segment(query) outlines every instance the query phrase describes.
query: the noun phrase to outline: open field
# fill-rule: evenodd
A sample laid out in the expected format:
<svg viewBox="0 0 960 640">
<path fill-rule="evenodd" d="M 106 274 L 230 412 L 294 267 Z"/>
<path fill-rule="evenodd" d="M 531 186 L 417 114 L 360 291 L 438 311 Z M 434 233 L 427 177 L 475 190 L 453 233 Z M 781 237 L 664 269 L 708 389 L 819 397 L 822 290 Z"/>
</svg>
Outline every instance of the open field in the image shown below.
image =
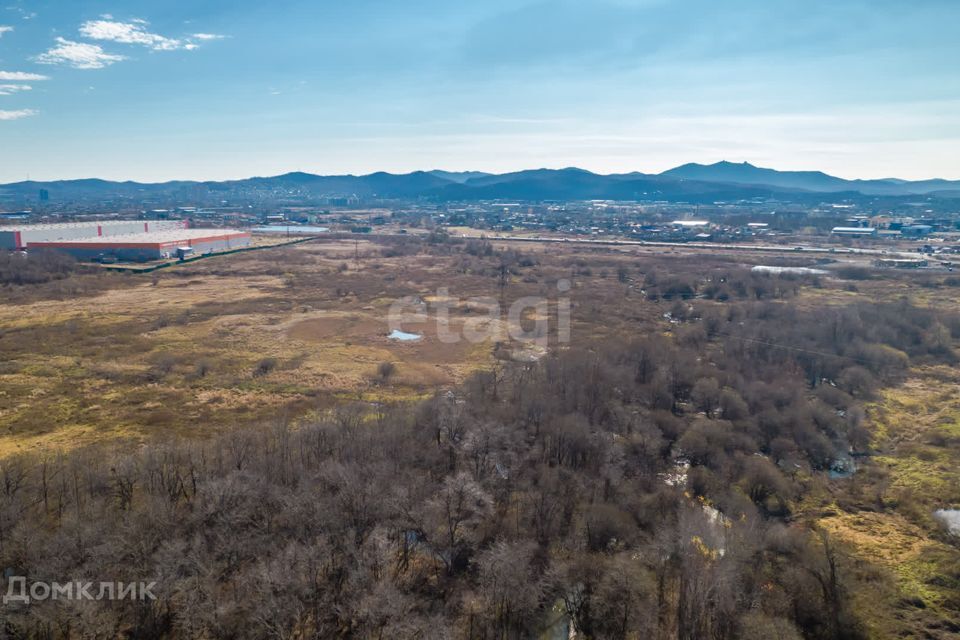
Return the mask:
<svg viewBox="0 0 960 640">
<path fill-rule="evenodd" d="M 819 521 L 826 530 L 855 549 L 857 555 L 893 578 L 892 598 L 901 606 L 892 607 L 889 600 L 864 594 L 859 605 L 870 612 L 878 630 L 938 625 L 937 620 L 951 619 L 953 626 L 960 625 L 960 551 L 957 541 L 933 515 L 937 509 L 960 507 L 960 392 L 960 375 L 954 367 L 924 367 L 916 369 L 900 387 L 883 390 L 867 409 L 876 454 L 856 476 L 822 497 L 819 506 L 826 515 Z"/>
<path fill-rule="evenodd" d="M 332 240 L 208 259 L 147 275 L 76 276 L 99 284 L 84 296 L 36 288 L 34 300 L 17 298 L 0 308 L 2 367 L 0 374 L 0 455 L 56 447 L 73 447 L 106 439 L 198 435 L 250 422 L 302 415 L 348 400 L 392 402 L 410 400 L 462 382 L 472 371 L 493 366 L 498 358 L 531 357 L 530 351 L 488 341 L 445 344 L 437 338 L 436 306 L 438 289 L 444 287 L 457 299 L 484 296 L 503 300 L 504 309 L 519 296 L 550 295 L 551 283 L 574 274 L 574 299 L 584 298 L 573 329 L 581 336 L 615 329 L 616 324 L 594 323 L 596 317 L 613 313 L 622 324 L 651 311 L 637 295 L 635 305 L 623 305 L 624 284 L 616 282 L 613 264 L 594 275 L 575 254 L 549 264 L 519 267 L 502 289 L 492 267 L 454 255 L 393 255 L 384 247 L 365 241 Z M 404 324 L 404 330 L 424 335 L 419 342 L 400 342 L 389 339 L 389 306 L 402 296 L 420 297 L 427 305 L 429 322 Z M 456 333 L 465 321 L 478 322 L 469 304 L 451 306 L 449 331 Z M 379 379 L 378 366 L 386 361 L 396 366 L 388 380 Z"/>
<path fill-rule="evenodd" d="M 0 385 L 0 453 L 49 446 L 74 446 L 106 438 L 181 435 L 327 407 L 338 397 L 412 398 L 437 387 L 459 383 L 471 370 L 491 364 L 491 345 L 466 345 L 443 349 L 430 335 L 417 344 L 399 344 L 387 339 L 387 310 L 392 299 L 360 265 L 339 271 L 342 257 L 354 255 L 355 245 L 343 246 L 321 244 L 219 258 L 171 269 L 161 275 L 118 282 L 118 287 L 91 296 L 4 306 L 0 313 L 4 359 Z M 398 370 L 386 386 L 374 382 L 380 362 L 394 362 Z M 420 267 L 413 263 L 406 267 L 412 277 L 419 278 Z M 391 269 L 387 260 L 377 268 Z"/>
</svg>

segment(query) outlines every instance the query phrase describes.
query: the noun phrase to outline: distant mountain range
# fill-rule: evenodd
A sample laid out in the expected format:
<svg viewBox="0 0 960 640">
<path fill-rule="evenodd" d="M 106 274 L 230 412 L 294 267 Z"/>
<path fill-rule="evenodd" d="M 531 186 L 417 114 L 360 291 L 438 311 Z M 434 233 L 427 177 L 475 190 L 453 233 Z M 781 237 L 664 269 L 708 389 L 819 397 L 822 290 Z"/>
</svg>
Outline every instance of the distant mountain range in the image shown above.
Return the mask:
<svg viewBox="0 0 960 640">
<path fill-rule="evenodd" d="M 695 203 L 771 198 L 799 201 L 820 201 L 826 193 L 833 198 L 895 197 L 926 196 L 960 199 L 960 181 L 937 180 L 911 181 L 894 179 L 868 180 L 847 180 L 816 171 L 779 171 L 742 163 L 719 162 L 711 165 L 687 164 L 655 175 L 639 173 L 602 175 L 576 168 L 531 170 L 497 175 L 478 172 L 419 171 L 407 174 L 374 173 L 367 175 L 324 176 L 301 172 L 220 182 L 177 181 L 163 183 L 114 182 L 94 179 L 41 182 L 31 181 L 0 185 L 0 202 L 29 202 L 37 199 L 43 189 L 52 201 L 111 199 L 150 201 L 162 199 L 199 201 L 205 198 L 229 197 L 259 200 L 294 200 L 309 201 L 326 197 L 355 195 L 362 198 L 424 198 L 443 201 L 510 199 L 534 201 L 602 199 L 691 202 Z"/>
<path fill-rule="evenodd" d="M 750 185 L 764 185 L 818 192 L 832 192 L 855 191 L 867 195 L 897 195 L 926 194 L 941 191 L 960 190 L 960 181 L 951 181 L 939 179 L 919 181 L 907 181 L 893 178 L 870 180 L 848 180 L 836 177 L 817 171 L 778 171 L 773 169 L 761 168 L 745 162 L 740 164 L 723 161 L 712 165 L 686 164 L 667 171 L 660 175 L 682 179 Z"/>
</svg>

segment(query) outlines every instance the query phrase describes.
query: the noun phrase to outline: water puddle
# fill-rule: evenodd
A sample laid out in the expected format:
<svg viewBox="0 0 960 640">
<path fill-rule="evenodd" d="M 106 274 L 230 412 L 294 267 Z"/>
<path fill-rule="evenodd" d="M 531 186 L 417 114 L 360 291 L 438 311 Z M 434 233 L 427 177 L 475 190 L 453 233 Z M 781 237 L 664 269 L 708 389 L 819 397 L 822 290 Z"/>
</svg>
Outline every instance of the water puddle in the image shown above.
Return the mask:
<svg viewBox="0 0 960 640">
<path fill-rule="evenodd" d="M 793 267 L 777 266 L 759 265 L 753 267 L 750 271 L 757 273 L 784 274 L 807 275 L 824 275 L 829 272 L 823 270 L 804 267 Z"/>
<path fill-rule="evenodd" d="M 410 333 L 398 330 L 393 330 L 388 336 L 389 339 L 407 342 L 412 341 L 416 341 L 421 340 L 423 336 L 418 334 Z"/>
<path fill-rule="evenodd" d="M 950 534 L 957 536 L 960 536 L 960 509 L 939 509 L 933 514 L 936 519 L 945 525 Z"/>
<path fill-rule="evenodd" d="M 857 472 L 857 466 L 855 461 L 850 455 L 835 459 L 832 463 L 829 470 L 829 477 L 832 479 L 844 479 L 852 477 Z"/>
</svg>

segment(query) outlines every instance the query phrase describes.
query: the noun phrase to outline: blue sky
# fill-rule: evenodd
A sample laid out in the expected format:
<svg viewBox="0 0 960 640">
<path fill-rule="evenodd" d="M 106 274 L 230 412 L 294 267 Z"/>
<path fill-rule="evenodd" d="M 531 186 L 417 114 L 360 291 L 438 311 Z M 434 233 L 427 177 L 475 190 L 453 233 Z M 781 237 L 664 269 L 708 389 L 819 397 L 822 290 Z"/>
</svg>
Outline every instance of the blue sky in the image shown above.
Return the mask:
<svg viewBox="0 0 960 640">
<path fill-rule="evenodd" d="M 332 174 L 431 169 L 506 171 L 524 168 L 578 166 L 599 172 L 660 171 L 685 162 L 746 161 L 782 169 L 819 169 L 845 177 L 960 178 L 960 3 L 955 0 L 566 0 L 455 2 L 445 0 L 155 1 L 100 2 L 0 0 L 0 181 L 93 177 L 143 180 L 236 178 L 298 170 Z"/>
</svg>

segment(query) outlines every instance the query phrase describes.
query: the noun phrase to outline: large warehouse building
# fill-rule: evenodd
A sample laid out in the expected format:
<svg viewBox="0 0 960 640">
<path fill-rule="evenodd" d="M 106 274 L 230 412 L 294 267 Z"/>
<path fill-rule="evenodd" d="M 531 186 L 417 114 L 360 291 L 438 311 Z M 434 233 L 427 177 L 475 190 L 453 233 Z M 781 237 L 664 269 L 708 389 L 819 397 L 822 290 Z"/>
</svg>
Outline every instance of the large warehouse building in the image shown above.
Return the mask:
<svg viewBox="0 0 960 640">
<path fill-rule="evenodd" d="M 246 232 L 228 229 L 186 229 L 180 228 L 116 235 L 28 242 L 28 249 L 53 249 L 67 253 L 81 260 L 101 260 L 105 258 L 114 258 L 121 261 L 151 261 L 186 255 L 198 255 L 234 249 L 249 246 L 251 235 Z"/>
<path fill-rule="evenodd" d="M 0 249 L 21 250 L 35 243 L 44 242 L 66 241 L 86 238 L 109 237 L 127 234 L 187 229 L 187 222 L 179 220 L 154 221 L 132 220 L 111 220 L 53 224 L 41 224 L 0 226 Z"/>
</svg>

